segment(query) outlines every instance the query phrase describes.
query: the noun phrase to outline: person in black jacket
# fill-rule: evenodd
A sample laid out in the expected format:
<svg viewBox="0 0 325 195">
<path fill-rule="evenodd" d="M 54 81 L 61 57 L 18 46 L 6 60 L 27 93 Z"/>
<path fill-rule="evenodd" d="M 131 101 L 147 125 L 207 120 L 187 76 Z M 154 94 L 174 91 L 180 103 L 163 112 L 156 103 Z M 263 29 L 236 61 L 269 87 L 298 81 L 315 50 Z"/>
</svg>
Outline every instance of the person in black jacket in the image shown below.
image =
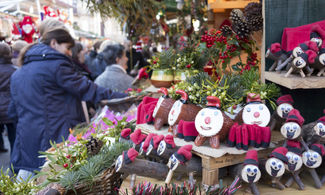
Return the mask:
<svg viewBox="0 0 325 195">
<path fill-rule="evenodd" d="M 9 118 L 7 114 L 9 102 L 10 102 L 10 78 L 12 74 L 16 71 L 16 68 L 12 65 L 11 60 L 12 55 L 10 46 L 8 44 L 4 43 L 0 43 L 0 152 L 7 152 L 7 149 L 5 149 L 3 140 L 2 133 L 4 130 L 5 125 L 8 131 L 8 136 L 11 148 L 11 152 L 12 151 L 15 139 L 16 132 L 14 119 Z"/>
<path fill-rule="evenodd" d="M 11 162 L 16 172 L 18 169 L 18 178 L 25 179 L 32 175 L 35 170 L 40 170 L 40 167 L 45 163 L 45 158 L 39 158 L 39 151 L 45 151 L 51 147 L 50 140 L 57 143 L 62 142 L 62 137 L 66 140 L 69 134 L 69 129 L 84 121 L 85 120 L 81 105 L 81 101 L 89 101 L 96 104 L 101 100 L 106 99 L 121 98 L 126 96 L 126 94 L 113 92 L 109 89 L 103 88 L 98 86 L 90 80 L 76 72 L 70 59 L 71 53 L 71 49 L 74 45 L 74 41 L 69 32 L 63 29 L 54 29 L 46 33 L 39 44 L 30 45 L 20 54 L 20 63 L 23 66 L 11 76 L 10 88 L 12 101 L 9 107 L 10 115 L 18 117 L 16 140 L 11 158 Z"/>
</svg>

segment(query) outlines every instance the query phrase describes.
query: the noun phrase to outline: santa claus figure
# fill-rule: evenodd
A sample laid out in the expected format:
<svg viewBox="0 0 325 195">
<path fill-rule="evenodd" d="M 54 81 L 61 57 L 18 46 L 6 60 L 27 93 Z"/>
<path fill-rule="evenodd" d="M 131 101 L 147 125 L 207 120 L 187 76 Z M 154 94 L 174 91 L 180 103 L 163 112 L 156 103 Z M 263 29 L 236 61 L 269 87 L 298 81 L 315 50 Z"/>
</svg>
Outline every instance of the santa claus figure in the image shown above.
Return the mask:
<svg viewBox="0 0 325 195">
<path fill-rule="evenodd" d="M 195 145 L 199 146 L 203 144 L 209 138 L 210 146 L 214 148 L 219 148 L 221 140 L 222 142 L 226 137 L 233 123 L 231 119 L 220 110 L 219 111 L 220 106 L 220 102 L 219 98 L 212 96 L 208 96 L 207 98 L 208 104 L 207 102 L 207 107 L 199 111 L 195 118 L 195 127 L 199 134 L 195 140 Z"/>
<path fill-rule="evenodd" d="M 20 22 L 20 26 L 22 30 L 22 34 L 23 40 L 24 40 L 29 43 L 32 43 L 33 42 L 33 38 L 32 37 L 35 32 L 34 24 L 31 17 L 29 16 L 25 16 L 22 22 Z"/>
<path fill-rule="evenodd" d="M 299 111 L 295 109 L 292 109 L 288 115 L 288 116 L 285 123 L 281 128 L 281 134 L 287 139 L 291 140 L 296 139 L 300 137 L 302 133 L 302 126 L 304 122 L 304 118 L 301 116 Z"/>
<path fill-rule="evenodd" d="M 247 98 L 247 105 L 243 108 L 242 112 L 238 114 L 237 120 L 239 116 L 240 117 L 242 117 L 238 119 L 243 121 L 243 123 L 252 125 L 255 124 L 262 127 L 266 127 L 268 124 L 270 120 L 270 112 L 269 110 L 262 101 L 259 94 L 252 93 L 248 93 Z"/>
</svg>

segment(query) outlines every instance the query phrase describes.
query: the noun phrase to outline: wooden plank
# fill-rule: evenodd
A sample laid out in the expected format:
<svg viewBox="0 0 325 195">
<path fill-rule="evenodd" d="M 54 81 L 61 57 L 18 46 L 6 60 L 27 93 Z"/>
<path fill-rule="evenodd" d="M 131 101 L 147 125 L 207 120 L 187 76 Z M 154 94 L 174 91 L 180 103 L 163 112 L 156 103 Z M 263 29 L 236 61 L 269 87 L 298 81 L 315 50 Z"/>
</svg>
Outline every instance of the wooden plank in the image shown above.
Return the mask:
<svg viewBox="0 0 325 195">
<path fill-rule="evenodd" d="M 202 171 L 202 184 L 203 184 L 211 186 L 217 184 L 219 181 L 218 175 L 219 171 L 219 169 L 210 170 L 203 168 Z"/>
<path fill-rule="evenodd" d="M 243 1 L 245 0 L 232 1 L 216 0 L 215 2 L 208 4 L 208 9 L 227 9 L 244 8 L 248 3 L 255 2 L 259 3 L 259 0 L 249 0 Z"/>
<path fill-rule="evenodd" d="M 261 79 L 262 83 L 265 83 L 265 24 L 266 26 L 265 21 L 265 0 L 263 0 L 262 3 L 262 9 L 263 25 L 263 31 L 262 40 L 261 57 L 261 69 L 260 67 Z"/>
<path fill-rule="evenodd" d="M 284 77 L 284 76 L 286 72 L 282 72 L 280 73 L 265 71 L 265 79 L 273 82 L 282 86 L 286 87 L 290 89 L 302 89 L 325 88 L 325 81 L 324 77 L 319 77 L 315 76 L 307 77 L 303 78 L 299 75 L 292 74 L 287 77 Z"/>
</svg>

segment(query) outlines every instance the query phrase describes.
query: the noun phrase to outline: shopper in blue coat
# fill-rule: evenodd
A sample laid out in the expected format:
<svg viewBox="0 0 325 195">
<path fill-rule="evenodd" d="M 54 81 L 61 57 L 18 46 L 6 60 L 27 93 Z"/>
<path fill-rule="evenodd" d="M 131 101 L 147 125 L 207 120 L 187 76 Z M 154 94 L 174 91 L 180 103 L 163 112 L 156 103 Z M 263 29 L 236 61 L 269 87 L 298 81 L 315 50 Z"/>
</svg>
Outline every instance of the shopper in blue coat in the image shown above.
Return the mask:
<svg viewBox="0 0 325 195">
<path fill-rule="evenodd" d="M 127 95 L 120 93 L 115 93 L 108 89 L 102 88 L 98 86 L 88 79 L 74 71 L 72 64 L 68 55 L 72 55 L 70 49 L 74 44 L 74 40 L 66 30 L 62 29 L 56 29 L 46 33 L 42 39 L 42 43 L 33 45 L 22 52 L 22 57 L 20 61 L 23 64 L 21 69 L 17 70 L 11 77 L 11 92 L 12 102 L 9 109 L 12 117 L 15 113 L 18 117 L 17 134 L 11 161 L 14 167 L 15 171 L 19 170 L 18 175 L 24 179 L 33 174 L 32 172 L 39 169 L 44 163 L 45 158 L 38 158 L 40 151 L 45 151 L 50 148 L 50 140 L 54 141 L 58 143 L 62 141 L 62 137 L 66 139 L 69 133 L 69 129 L 84 121 L 84 117 L 81 106 L 81 100 L 96 103 L 103 99 L 108 99 L 124 97 Z"/>
</svg>

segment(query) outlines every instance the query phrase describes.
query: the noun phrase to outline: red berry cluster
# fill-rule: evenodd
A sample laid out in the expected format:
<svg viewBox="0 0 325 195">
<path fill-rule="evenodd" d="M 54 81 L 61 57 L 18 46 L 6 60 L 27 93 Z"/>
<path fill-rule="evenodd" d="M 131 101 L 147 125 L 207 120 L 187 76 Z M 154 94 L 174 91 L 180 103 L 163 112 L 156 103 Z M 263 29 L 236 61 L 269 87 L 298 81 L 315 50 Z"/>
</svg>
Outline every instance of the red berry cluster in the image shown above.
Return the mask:
<svg viewBox="0 0 325 195">
<path fill-rule="evenodd" d="M 205 34 L 201 36 L 201 41 L 206 43 L 207 48 L 209 48 L 213 46 L 216 42 L 222 42 L 226 44 L 227 42 L 227 38 L 223 36 L 221 36 L 221 31 L 210 30 L 210 32 L 205 31 Z"/>
</svg>

